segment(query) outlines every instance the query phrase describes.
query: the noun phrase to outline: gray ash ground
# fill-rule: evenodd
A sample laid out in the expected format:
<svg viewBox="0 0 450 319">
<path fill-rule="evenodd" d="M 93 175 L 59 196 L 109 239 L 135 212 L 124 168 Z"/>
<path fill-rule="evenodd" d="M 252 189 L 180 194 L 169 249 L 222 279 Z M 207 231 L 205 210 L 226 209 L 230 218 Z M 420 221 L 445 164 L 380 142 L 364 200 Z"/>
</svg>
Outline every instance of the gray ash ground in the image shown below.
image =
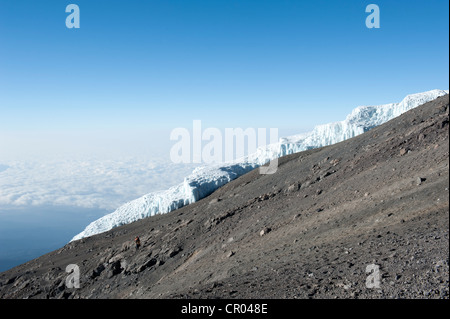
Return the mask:
<svg viewBox="0 0 450 319">
<path fill-rule="evenodd" d="M 68 244 L 62 248 L 0 274 L 0 298 L 427 298 L 449 298 L 449 116 L 449 99 L 447 95 L 410 111 L 364 134 L 334 145 L 287 156 L 280 159 L 278 171 L 272 175 L 261 175 L 255 170 L 224 186 L 205 199 L 168 214 L 155 216 Z M 66 268 L 69 264 L 77 264 L 81 272 L 80 289 L 66 287 Z M 380 288 L 368 288 L 366 267 L 373 264 L 380 268 Z M 140 235 L 142 246 L 137 252 L 134 247 L 133 238 Z"/>
</svg>

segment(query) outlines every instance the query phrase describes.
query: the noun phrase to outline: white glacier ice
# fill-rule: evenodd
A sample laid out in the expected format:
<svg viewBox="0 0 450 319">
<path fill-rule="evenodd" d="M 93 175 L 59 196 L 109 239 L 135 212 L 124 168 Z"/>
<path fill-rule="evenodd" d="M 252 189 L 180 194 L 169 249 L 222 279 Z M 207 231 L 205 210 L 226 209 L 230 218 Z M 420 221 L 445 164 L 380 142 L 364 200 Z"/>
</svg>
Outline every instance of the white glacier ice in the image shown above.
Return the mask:
<svg viewBox="0 0 450 319">
<path fill-rule="evenodd" d="M 448 93 L 448 91 L 440 90 L 434 90 L 425 92 L 409 95 L 400 102 L 376 106 L 361 106 L 356 108 L 342 121 L 316 126 L 311 132 L 282 138 L 276 143 L 259 147 L 255 153 L 230 163 L 209 165 L 196 168 L 189 176 L 185 178 L 183 183 L 172 187 L 167 190 L 150 193 L 123 205 L 113 212 L 89 224 L 84 231 L 73 237 L 72 241 L 107 231 L 115 227 L 157 214 L 167 213 L 204 198 L 222 186 L 240 176 L 276 158 L 294 153 L 337 143 L 361 134 L 396 117 L 409 110 Z"/>
</svg>

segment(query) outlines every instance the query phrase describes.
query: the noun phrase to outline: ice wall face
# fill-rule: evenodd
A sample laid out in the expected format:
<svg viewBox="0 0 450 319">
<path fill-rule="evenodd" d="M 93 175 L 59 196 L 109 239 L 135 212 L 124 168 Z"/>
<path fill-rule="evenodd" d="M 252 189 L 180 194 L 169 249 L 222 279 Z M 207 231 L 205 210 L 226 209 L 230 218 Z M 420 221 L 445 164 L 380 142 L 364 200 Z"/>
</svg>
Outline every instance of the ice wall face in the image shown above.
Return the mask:
<svg viewBox="0 0 450 319">
<path fill-rule="evenodd" d="M 130 223 L 140 219 L 158 214 L 167 213 L 199 200 L 209 195 L 222 186 L 236 178 L 260 166 L 255 163 L 247 163 L 243 162 L 229 165 L 214 165 L 196 168 L 191 175 L 185 178 L 184 182 L 167 190 L 151 193 L 129 202 L 123 205 L 113 212 L 93 222 L 86 227 L 84 231 L 74 237 L 72 241 L 104 232 L 118 226 Z"/>
<path fill-rule="evenodd" d="M 343 121 L 316 126 L 311 132 L 301 135 L 281 139 L 282 156 L 305 150 L 334 144 L 363 133 L 392 119 L 416 107 L 443 95 L 448 94 L 448 91 L 438 90 L 434 90 L 426 92 L 409 95 L 403 99 L 400 103 L 394 103 L 376 106 L 361 106 L 354 109 L 348 117 Z"/>
<path fill-rule="evenodd" d="M 196 168 L 190 176 L 186 177 L 183 183 L 165 190 L 148 194 L 123 205 L 113 212 L 89 224 L 84 231 L 74 237 L 72 241 L 107 231 L 115 227 L 157 214 L 167 213 L 199 200 L 209 195 L 217 189 L 240 176 L 276 158 L 306 150 L 334 144 L 361 134 L 396 117 L 409 110 L 448 93 L 448 91 L 438 90 L 433 90 L 427 92 L 409 95 L 400 102 L 377 106 L 359 106 L 343 121 L 317 126 L 311 132 L 280 139 L 278 143 L 273 144 L 258 148 L 255 153 L 229 164 L 217 164 Z"/>
</svg>

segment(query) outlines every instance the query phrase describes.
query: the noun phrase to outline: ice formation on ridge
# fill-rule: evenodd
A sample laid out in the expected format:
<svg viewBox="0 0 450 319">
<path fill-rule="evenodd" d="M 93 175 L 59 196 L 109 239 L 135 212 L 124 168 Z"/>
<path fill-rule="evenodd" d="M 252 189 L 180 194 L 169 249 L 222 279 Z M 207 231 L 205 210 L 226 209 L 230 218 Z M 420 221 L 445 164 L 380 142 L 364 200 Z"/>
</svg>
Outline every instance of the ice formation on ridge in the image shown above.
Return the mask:
<svg viewBox="0 0 450 319">
<path fill-rule="evenodd" d="M 278 143 L 268 145 L 261 147 L 254 153 L 228 164 L 217 164 L 199 167 L 194 170 L 192 174 L 185 178 L 183 183 L 172 187 L 167 190 L 150 193 L 123 205 L 113 212 L 89 224 L 84 231 L 73 237 L 72 241 L 107 231 L 115 227 L 133 222 L 140 219 L 158 214 L 167 213 L 204 198 L 222 186 L 240 176 L 276 158 L 314 148 L 322 147 L 340 142 L 363 133 L 396 117 L 407 111 L 448 93 L 448 91 L 438 90 L 409 95 L 400 102 L 376 106 L 361 106 L 356 108 L 342 121 L 316 126 L 311 132 L 279 139 Z"/>
</svg>

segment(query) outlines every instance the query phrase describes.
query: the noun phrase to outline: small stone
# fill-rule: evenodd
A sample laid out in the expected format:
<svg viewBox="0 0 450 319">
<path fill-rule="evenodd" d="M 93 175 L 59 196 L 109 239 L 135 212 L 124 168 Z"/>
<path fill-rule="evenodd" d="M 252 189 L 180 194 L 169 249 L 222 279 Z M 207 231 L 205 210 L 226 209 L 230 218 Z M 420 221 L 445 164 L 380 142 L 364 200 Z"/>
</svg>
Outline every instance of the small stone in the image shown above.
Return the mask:
<svg viewBox="0 0 450 319">
<path fill-rule="evenodd" d="M 181 247 L 176 247 L 171 249 L 170 249 L 166 255 L 170 258 L 174 257 L 176 255 L 183 250 L 182 249 Z"/>
<path fill-rule="evenodd" d="M 327 172 L 321 175 L 320 176 L 320 180 L 322 180 L 327 177 L 331 175 L 331 172 Z"/>
<path fill-rule="evenodd" d="M 263 236 L 270 232 L 271 230 L 271 229 L 267 227 L 265 228 L 262 230 L 261 230 L 259 234 L 261 235 L 259 236 Z"/>
<path fill-rule="evenodd" d="M 8 285 L 14 283 L 14 282 L 17 278 L 18 277 L 14 277 L 7 279 L 4 283 L 4 285 Z"/>
<path fill-rule="evenodd" d="M 333 159 L 335 160 L 330 161 L 330 164 L 334 166 L 336 166 L 339 162 L 339 160 L 337 159 Z"/>
<path fill-rule="evenodd" d="M 299 190 L 301 186 L 299 183 L 295 183 L 295 184 L 290 185 L 287 190 L 287 193 L 291 193 L 295 192 Z"/>
<path fill-rule="evenodd" d="M 417 185 L 421 185 L 422 183 L 423 182 L 427 179 L 425 178 L 417 177 L 416 179 L 416 183 Z"/>
<path fill-rule="evenodd" d="M 301 189 L 304 189 L 308 187 L 312 184 L 311 181 L 307 181 L 301 185 Z"/>
</svg>

